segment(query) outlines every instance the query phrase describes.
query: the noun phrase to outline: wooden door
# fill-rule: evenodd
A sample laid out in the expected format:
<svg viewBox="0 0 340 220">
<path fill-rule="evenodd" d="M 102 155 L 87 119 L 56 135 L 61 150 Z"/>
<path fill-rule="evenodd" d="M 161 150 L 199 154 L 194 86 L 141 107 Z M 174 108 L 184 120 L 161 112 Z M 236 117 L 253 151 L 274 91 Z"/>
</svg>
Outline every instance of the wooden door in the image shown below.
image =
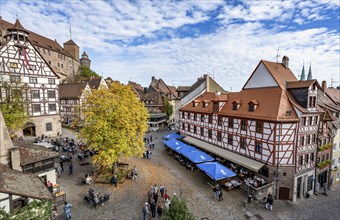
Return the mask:
<svg viewBox="0 0 340 220">
<path fill-rule="evenodd" d="M 282 200 L 289 200 L 289 195 L 290 189 L 286 187 L 280 187 L 279 190 L 279 199 Z"/>
</svg>

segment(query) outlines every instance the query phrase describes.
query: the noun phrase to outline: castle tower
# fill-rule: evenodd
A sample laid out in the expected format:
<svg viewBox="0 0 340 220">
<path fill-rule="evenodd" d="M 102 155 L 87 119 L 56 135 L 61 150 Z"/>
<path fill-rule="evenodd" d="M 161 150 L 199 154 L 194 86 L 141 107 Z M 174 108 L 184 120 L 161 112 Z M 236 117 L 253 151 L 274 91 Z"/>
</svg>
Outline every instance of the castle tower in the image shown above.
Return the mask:
<svg viewBox="0 0 340 220">
<path fill-rule="evenodd" d="M 79 48 L 71 38 L 69 41 L 68 39 L 68 41 L 64 43 L 64 49 L 70 53 L 73 57 L 75 60 L 79 61 Z"/>
<path fill-rule="evenodd" d="M 91 65 L 91 61 L 88 57 L 88 56 L 85 51 L 84 51 L 80 60 L 81 67 L 82 66 L 87 66 L 89 69 Z"/>
</svg>

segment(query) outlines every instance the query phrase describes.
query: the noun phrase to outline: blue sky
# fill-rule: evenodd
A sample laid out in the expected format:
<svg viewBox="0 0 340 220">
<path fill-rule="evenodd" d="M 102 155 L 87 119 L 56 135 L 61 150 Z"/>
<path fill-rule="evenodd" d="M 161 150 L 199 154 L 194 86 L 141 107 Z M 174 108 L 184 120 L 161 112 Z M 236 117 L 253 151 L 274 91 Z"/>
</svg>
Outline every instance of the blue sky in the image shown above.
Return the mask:
<svg viewBox="0 0 340 220">
<path fill-rule="evenodd" d="M 81 53 L 85 50 L 92 62 L 91 68 L 99 74 L 126 83 L 131 80 L 148 87 L 152 76 L 163 79 L 167 84 L 177 86 L 191 86 L 202 74 L 210 74 L 226 90 L 239 91 L 261 59 L 275 62 L 279 48 L 279 62 L 285 54 L 290 58 L 290 68 L 298 78 L 304 62 L 307 70 L 311 61 L 313 75 L 318 81 L 327 80 L 329 87 L 333 77 L 333 86 L 339 86 L 340 74 L 339 0 L 303 1 L 225 1 L 221 0 L 179 1 L 102 1 L 98 0 L 82 1 L 73 0 L 65 1 L 11 1 L 1 0 L 1 15 L 6 21 L 14 22 L 17 14 L 24 27 L 39 34 L 55 39 L 61 44 L 69 39 L 69 27 L 72 26 L 72 38 L 80 47 Z"/>
</svg>

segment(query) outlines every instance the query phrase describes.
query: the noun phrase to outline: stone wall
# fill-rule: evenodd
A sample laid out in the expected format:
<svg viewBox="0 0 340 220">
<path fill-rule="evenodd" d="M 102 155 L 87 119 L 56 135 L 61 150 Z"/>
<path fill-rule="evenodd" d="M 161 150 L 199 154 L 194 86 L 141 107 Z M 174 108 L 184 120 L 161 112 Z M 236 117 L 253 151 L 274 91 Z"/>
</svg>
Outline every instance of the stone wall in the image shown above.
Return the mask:
<svg viewBox="0 0 340 220">
<path fill-rule="evenodd" d="M 40 136 L 43 134 L 49 136 L 57 136 L 58 132 L 62 133 L 61 132 L 61 124 L 60 115 L 52 115 L 50 116 L 44 116 L 34 117 L 30 118 L 31 122 L 35 124 L 36 134 L 36 136 Z M 52 123 L 52 131 L 46 131 L 46 124 L 48 123 Z"/>
<path fill-rule="evenodd" d="M 278 178 L 277 180 L 275 176 L 276 170 L 277 168 L 274 166 L 268 166 L 269 168 L 269 173 L 270 179 L 269 177 L 269 182 L 273 181 L 274 183 L 274 190 L 273 195 L 277 195 L 279 198 L 279 188 L 281 187 L 285 187 L 289 188 L 289 200 L 293 200 L 294 191 L 295 191 L 294 187 L 295 167 L 279 167 Z M 277 186 L 276 184 L 277 182 Z"/>
<path fill-rule="evenodd" d="M 9 163 L 9 153 L 11 147 L 12 149 L 13 145 L 13 144 L 10 138 L 8 130 L 4 120 L 2 112 L 0 110 L 0 163 L 7 164 Z"/>
<path fill-rule="evenodd" d="M 59 80 L 63 81 L 67 76 L 71 76 L 78 73 L 79 68 L 80 66 L 80 62 L 72 58 L 59 53 L 54 51 L 42 48 L 38 48 L 38 49 L 40 53 L 46 61 L 51 67 L 57 75 L 62 79 Z"/>
</svg>

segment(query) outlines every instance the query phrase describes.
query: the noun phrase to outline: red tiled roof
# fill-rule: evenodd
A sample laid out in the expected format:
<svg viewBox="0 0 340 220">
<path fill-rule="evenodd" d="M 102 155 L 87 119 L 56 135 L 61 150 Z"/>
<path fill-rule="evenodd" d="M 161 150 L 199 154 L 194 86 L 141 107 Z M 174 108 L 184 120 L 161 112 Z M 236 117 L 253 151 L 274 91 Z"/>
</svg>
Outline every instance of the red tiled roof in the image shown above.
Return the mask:
<svg viewBox="0 0 340 220">
<path fill-rule="evenodd" d="M 284 121 L 299 120 L 293 108 L 285 91 L 280 88 L 262 88 L 260 89 L 249 89 L 243 90 L 239 92 L 229 93 L 225 94 L 228 96 L 229 101 L 226 102 L 218 114 L 222 115 L 226 115 L 234 117 L 238 117 L 260 119 L 267 120 Z M 202 104 L 199 104 L 194 108 L 191 102 L 180 109 L 184 111 L 199 112 L 212 113 L 212 106 L 210 103 L 205 109 Z M 195 99 L 200 101 L 207 100 L 214 100 L 216 95 L 213 93 L 206 92 Z M 249 112 L 248 103 L 253 100 L 257 100 L 258 104 L 257 109 L 253 112 Z M 237 100 L 238 100 L 242 103 L 238 109 L 234 111 L 232 107 L 232 103 Z"/>
</svg>

